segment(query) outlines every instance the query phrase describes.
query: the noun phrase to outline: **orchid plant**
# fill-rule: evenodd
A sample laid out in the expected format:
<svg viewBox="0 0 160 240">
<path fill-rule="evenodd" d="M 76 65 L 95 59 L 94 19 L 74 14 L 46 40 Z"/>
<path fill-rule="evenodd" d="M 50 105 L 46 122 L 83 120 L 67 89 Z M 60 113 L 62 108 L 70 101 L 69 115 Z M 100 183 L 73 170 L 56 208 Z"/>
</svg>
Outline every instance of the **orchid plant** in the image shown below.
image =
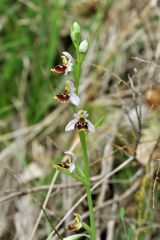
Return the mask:
<svg viewBox="0 0 160 240">
<path fill-rule="evenodd" d="M 91 133 L 95 131 L 95 127 L 88 119 L 89 115 L 87 111 L 81 110 L 77 110 L 80 103 L 79 92 L 79 88 L 81 71 L 81 67 L 86 54 L 88 50 L 89 42 L 87 39 L 81 42 L 80 25 L 76 22 L 74 22 L 71 28 L 71 38 L 76 51 L 76 59 L 73 58 L 70 53 L 66 52 L 66 51 L 62 53 L 62 63 L 58 65 L 50 70 L 55 74 L 63 74 L 68 76 L 69 73 L 72 73 L 73 80 L 66 80 L 65 85 L 65 89 L 61 92 L 54 96 L 54 99 L 61 103 L 66 103 L 64 102 L 70 101 L 72 108 L 74 117 L 67 125 L 65 129 L 66 132 L 73 131 L 77 131 L 80 141 L 82 152 L 84 164 L 84 169 L 80 168 L 77 163 L 77 158 L 75 154 L 69 151 L 66 151 L 62 162 L 54 165 L 55 168 L 81 182 L 85 186 L 87 195 L 89 211 L 90 221 L 90 225 L 85 224 L 78 213 L 74 213 L 74 221 L 65 228 L 68 231 L 74 231 L 78 230 L 83 227 L 86 231 L 88 235 L 87 236 L 92 240 L 96 240 L 95 233 L 95 226 L 92 197 L 90 181 L 89 164 L 86 140 L 87 132 L 91 132 Z M 78 236 L 83 236 L 81 234 L 72 235 L 74 239 L 78 239 Z"/>
</svg>

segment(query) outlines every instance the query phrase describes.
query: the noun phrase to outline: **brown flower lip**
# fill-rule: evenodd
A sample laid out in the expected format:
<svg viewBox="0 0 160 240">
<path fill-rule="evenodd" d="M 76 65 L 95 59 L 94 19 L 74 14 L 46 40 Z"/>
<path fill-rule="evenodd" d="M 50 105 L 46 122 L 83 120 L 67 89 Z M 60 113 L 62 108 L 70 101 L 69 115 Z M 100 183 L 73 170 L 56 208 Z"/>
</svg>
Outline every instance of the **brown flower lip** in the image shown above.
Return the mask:
<svg viewBox="0 0 160 240">
<path fill-rule="evenodd" d="M 64 90 L 65 91 L 61 92 L 54 97 L 55 99 L 63 103 L 63 102 L 67 102 L 69 100 L 70 96 L 68 91 Z"/>
<path fill-rule="evenodd" d="M 74 224 L 71 224 L 69 225 L 65 228 L 66 230 L 71 232 L 74 231 L 78 230 Z"/>
<path fill-rule="evenodd" d="M 58 163 L 57 165 L 63 168 L 68 169 L 70 167 L 70 163 L 68 162 L 60 162 L 62 163 Z"/>
<path fill-rule="evenodd" d="M 58 74 L 62 74 L 62 72 L 65 76 L 66 75 L 70 72 L 72 71 L 73 62 L 73 58 L 69 53 L 64 51 L 62 57 L 61 56 L 62 60 L 62 64 L 56 66 L 52 69 L 51 70 L 53 73 Z"/>
<path fill-rule="evenodd" d="M 64 73 L 67 68 L 67 65 L 63 64 L 62 65 L 58 65 L 56 66 L 52 69 L 51 70 L 52 72 L 56 74 L 60 74 Z"/>
<path fill-rule="evenodd" d="M 75 161 L 76 163 L 76 157 L 74 153 L 70 151 L 66 151 L 65 154 L 66 156 L 65 161 L 63 161 L 57 164 L 56 165 L 62 168 L 69 169 L 70 173 L 71 173 L 75 170 L 76 166 Z"/>
<path fill-rule="evenodd" d="M 80 98 L 78 96 L 75 92 L 76 90 L 73 82 L 69 80 L 67 81 L 66 82 L 65 89 L 61 92 L 57 94 L 57 95 L 52 98 L 56 100 L 57 100 L 61 103 L 64 103 L 68 101 L 69 99 L 71 103 L 77 106 L 78 106 L 80 102 Z"/>
<path fill-rule="evenodd" d="M 84 121 L 86 120 L 85 119 L 78 121 L 75 125 L 75 130 L 81 131 L 88 130 L 88 123 Z"/>
<path fill-rule="evenodd" d="M 72 231 L 70 232 L 75 231 L 76 231 L 80 229 L 82 226 L 82 224 L 81 220 L 82 222 L 80 215 L 76 213 L 74 213 L 74 221 L 64 228 L 68 231 Z"/>
</svg>

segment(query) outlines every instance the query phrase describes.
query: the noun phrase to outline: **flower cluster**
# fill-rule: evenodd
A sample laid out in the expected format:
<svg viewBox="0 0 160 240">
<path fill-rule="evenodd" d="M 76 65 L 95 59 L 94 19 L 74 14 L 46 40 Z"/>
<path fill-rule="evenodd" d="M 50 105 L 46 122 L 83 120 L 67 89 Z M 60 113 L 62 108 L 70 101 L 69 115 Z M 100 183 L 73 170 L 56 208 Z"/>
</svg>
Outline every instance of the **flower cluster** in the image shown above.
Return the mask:
<svg viewBox="0 0 160 240">
<path fill-rule="evenodd" d="M 75 90 L 76 90 L 73 82 L 69 80 L 65 82 L 66 83 L 64 91 L 59 93 L 55 96 L 54 95 L 54 99 L 60 101 L 58 102 L 64 103 L 70 100 L 71 103 L 77 106 L 79 105 L 80 101 L 79 97 L 78 96 L 75 92 Z M 62 58 L 63 62 L 63 64 L 55 66 L 51 71 L 56 74 L 62 74 L 66 75 L 70 72 L 72 71 L 73 63 L 73 57 L 67 52 L 63 52 Z"/>
<path fill-rule="evenodd" d="M 80 131 L 87 131 L 94 132 L 95 128 L 93 124 L 88 120 L 88 115 L 87 111 L 81 110 L 80 110 L 76 113 L 74 113 L 74 119 L 70 121 L 67 125 L 65 129 L 66 132 L 75 130 Z M 64 90 L 53 97 L 54 99 L 61 103 L 66 103 L 64 102 L 70 101 L 73 105 L 78 106 L 80 103 L 80 99 L 76 92 L 77 92 L 73 81 L 69 80 L 65 81 L 65 86 Z M 70 53 L 64 51 L 61 56 L 62 60 L 62 64 L 60 64 L 51 69 L 51 71 L 55 74 L 62 74 L 66 75 L 71 72 L 72 72 L 74 64 L 75 64 L 74 60 Z M 79 52 L 82 58 L 82 60 L 84 56 L 88 50 L 88 40 L 84 40 L 79 45 L 80 26 L 75 22 L 72 27 L 71 32 L 71 37 L 75 47 L 78 46 Z M 74 171 L 75 167 L 76 156 L 71 152 L 67 151 L 69 152 L 65 152 L 66 156 L 65 160 L 57 165 L 64 168 L 68 169 L 71 173 Z"/>
<path fill-rule="evenodd" d="M 85 111 L 81 110 L 77 112 L 79 113 L 74 114 L 74 119 L 68 123 L 68 124 L 65 129 L 65 131 L 70 131 L 74 130 L 83 131 L 88 131 L 93 132 L 95 129 L 93 125 L 87 118 L 88 118 L 88 113 Z M 75 93 L 77 92 L 74 84 L 72 81 L 68 80 L 65 84 L 65 89 L 61 92 L 54 96 L 54 99 L 60 102 L 60 103 L 64 103 L 68 101 L 70 101 L 73 105 L 78 106 L 80 103 L 80 99 L 78 95 Z M 70 53 L 64 51 L 62 57 L 62 64 L 55 66 L 51 71 L 56 74 L 62 74 L 66 75 L 73 70 L 74 60 Z M 75 22 L 72 27 L 71 32 L 71 37 L 73 42 L 76 47 L 78 43 L 79 49 L 79 53 L 82 58 L 82 60 L 84 56 L 88 50 L 88 40 L 84 40 L 79 45 L 80 26 Z"/>
</svg>

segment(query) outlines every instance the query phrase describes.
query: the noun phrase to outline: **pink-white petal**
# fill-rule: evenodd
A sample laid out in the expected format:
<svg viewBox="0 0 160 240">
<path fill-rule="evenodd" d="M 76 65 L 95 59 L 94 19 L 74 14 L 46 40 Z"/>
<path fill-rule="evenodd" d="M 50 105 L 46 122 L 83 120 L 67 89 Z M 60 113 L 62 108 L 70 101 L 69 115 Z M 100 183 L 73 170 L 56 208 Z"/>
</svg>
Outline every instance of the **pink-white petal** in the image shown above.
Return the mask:
<svg viewBox="0 0 160 240">
<path fill-rule="evenodd" d="M 78 122 L 76 121 L 78 120 L 74 119 L 70 121 L 67 125 L 65 129 L 66 133 L 68 131 L 71 131 L 75 129 L 75 124 Z"/>
<path fill-rule="evenodd" d="M 74 160 L 71 164 L 70 168 L 69 169 L 70 173 L 72 173 L 75 169 L 76 167 L 75 162 Z"/>
<path fill-rule="evenodd" d="M 69 73 L 68 68 L 66 68 L 64 74 L 65 76 Z"/>
<path fill-rule="evenodd" d="M 95 128 L 93 124 L 87 119 L 85 120 L 88 124 L 88 131 L 93 132 L 95 131 Z"/>
<path fill-rule="evenodd" d="M 80 102 L 80 98 L 74 93 L 72 93 L 70 97 L 70 99 L 71 103 L 77 106 L 78 106 Z"/>
<path fill-rule="evenodd" d="M 71 71 L 72 71 L 73 64 L 71 63 L 73 62 L 68 61 L 68 70 Z"/>
<path fill-rule="evenodd" d="M 69 90 L 71 94 L 75 91 L 75 87 L 73 82 L 69 80 L 67 81 L 66 81 L 69 86 Z"/>
<path fill-rule="evenodd" d="M 65 69 L 64 74 L 65 75 L 69 74 L 68 73 L 72 71 L 72 67 L 69 66 Z"/>
<path fill-rule="evenodd" d="M 73 61 L 73 57 L 67 52 L 66 51 L 62 52 L 64 56 L 66 56 L 69 62 Z"/>
</svg>

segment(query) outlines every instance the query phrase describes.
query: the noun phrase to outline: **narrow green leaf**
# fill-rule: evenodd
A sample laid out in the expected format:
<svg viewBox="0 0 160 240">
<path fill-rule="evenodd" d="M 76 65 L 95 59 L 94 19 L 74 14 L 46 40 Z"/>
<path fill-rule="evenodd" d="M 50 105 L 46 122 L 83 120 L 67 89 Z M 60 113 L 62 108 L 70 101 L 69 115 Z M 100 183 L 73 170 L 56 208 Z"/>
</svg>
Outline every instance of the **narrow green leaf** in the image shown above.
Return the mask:
<svg viewBox="0 0 160 240">
<path fill-rule="evenodd" d="M 85 175 L 82 170 L 77 164 L 76 167 L 77 172 L 81 178 L 85 179 Z"/>
<path fill-rule="evenodd" d="M 71 177 L 72 177 L 77 180 L 83 183 L 84 185 L 85 183 L 86 182 L 82 179 L 81 175 L 80 177 L 77 173 L 70 173 L 70 171 L 69 170 L 59 166 L 55 164 L 52 166 L 57 170 Z"/>
<path fill-rule="evenodd" d="M 125 210 L 122 206 L 119 211 L 119 215 L 121 219 L 122 218 L 123 219 L 125 214 Z"/>
<path fill-rule="evenodd" d="M 91 235 L 91 229 L 89 225 L 84 222 L 82 222 L 82 227 L 86 230 L 89 235 Z"/>
<path fill-rule="evenodd" d="M 96 129 L 97 128 L 102 126 L 105 121 L 105 117 L 104 116 L 98 120 L 95 124 Z"/>
<path fill-rule="evenodd" d="M 136 229 L 137 228 L 133 225 L 130 226 L 130 228 L 129 226 L 127 230 L 129 237 L 133 236 L 133 234 Z"/>
</svg>

